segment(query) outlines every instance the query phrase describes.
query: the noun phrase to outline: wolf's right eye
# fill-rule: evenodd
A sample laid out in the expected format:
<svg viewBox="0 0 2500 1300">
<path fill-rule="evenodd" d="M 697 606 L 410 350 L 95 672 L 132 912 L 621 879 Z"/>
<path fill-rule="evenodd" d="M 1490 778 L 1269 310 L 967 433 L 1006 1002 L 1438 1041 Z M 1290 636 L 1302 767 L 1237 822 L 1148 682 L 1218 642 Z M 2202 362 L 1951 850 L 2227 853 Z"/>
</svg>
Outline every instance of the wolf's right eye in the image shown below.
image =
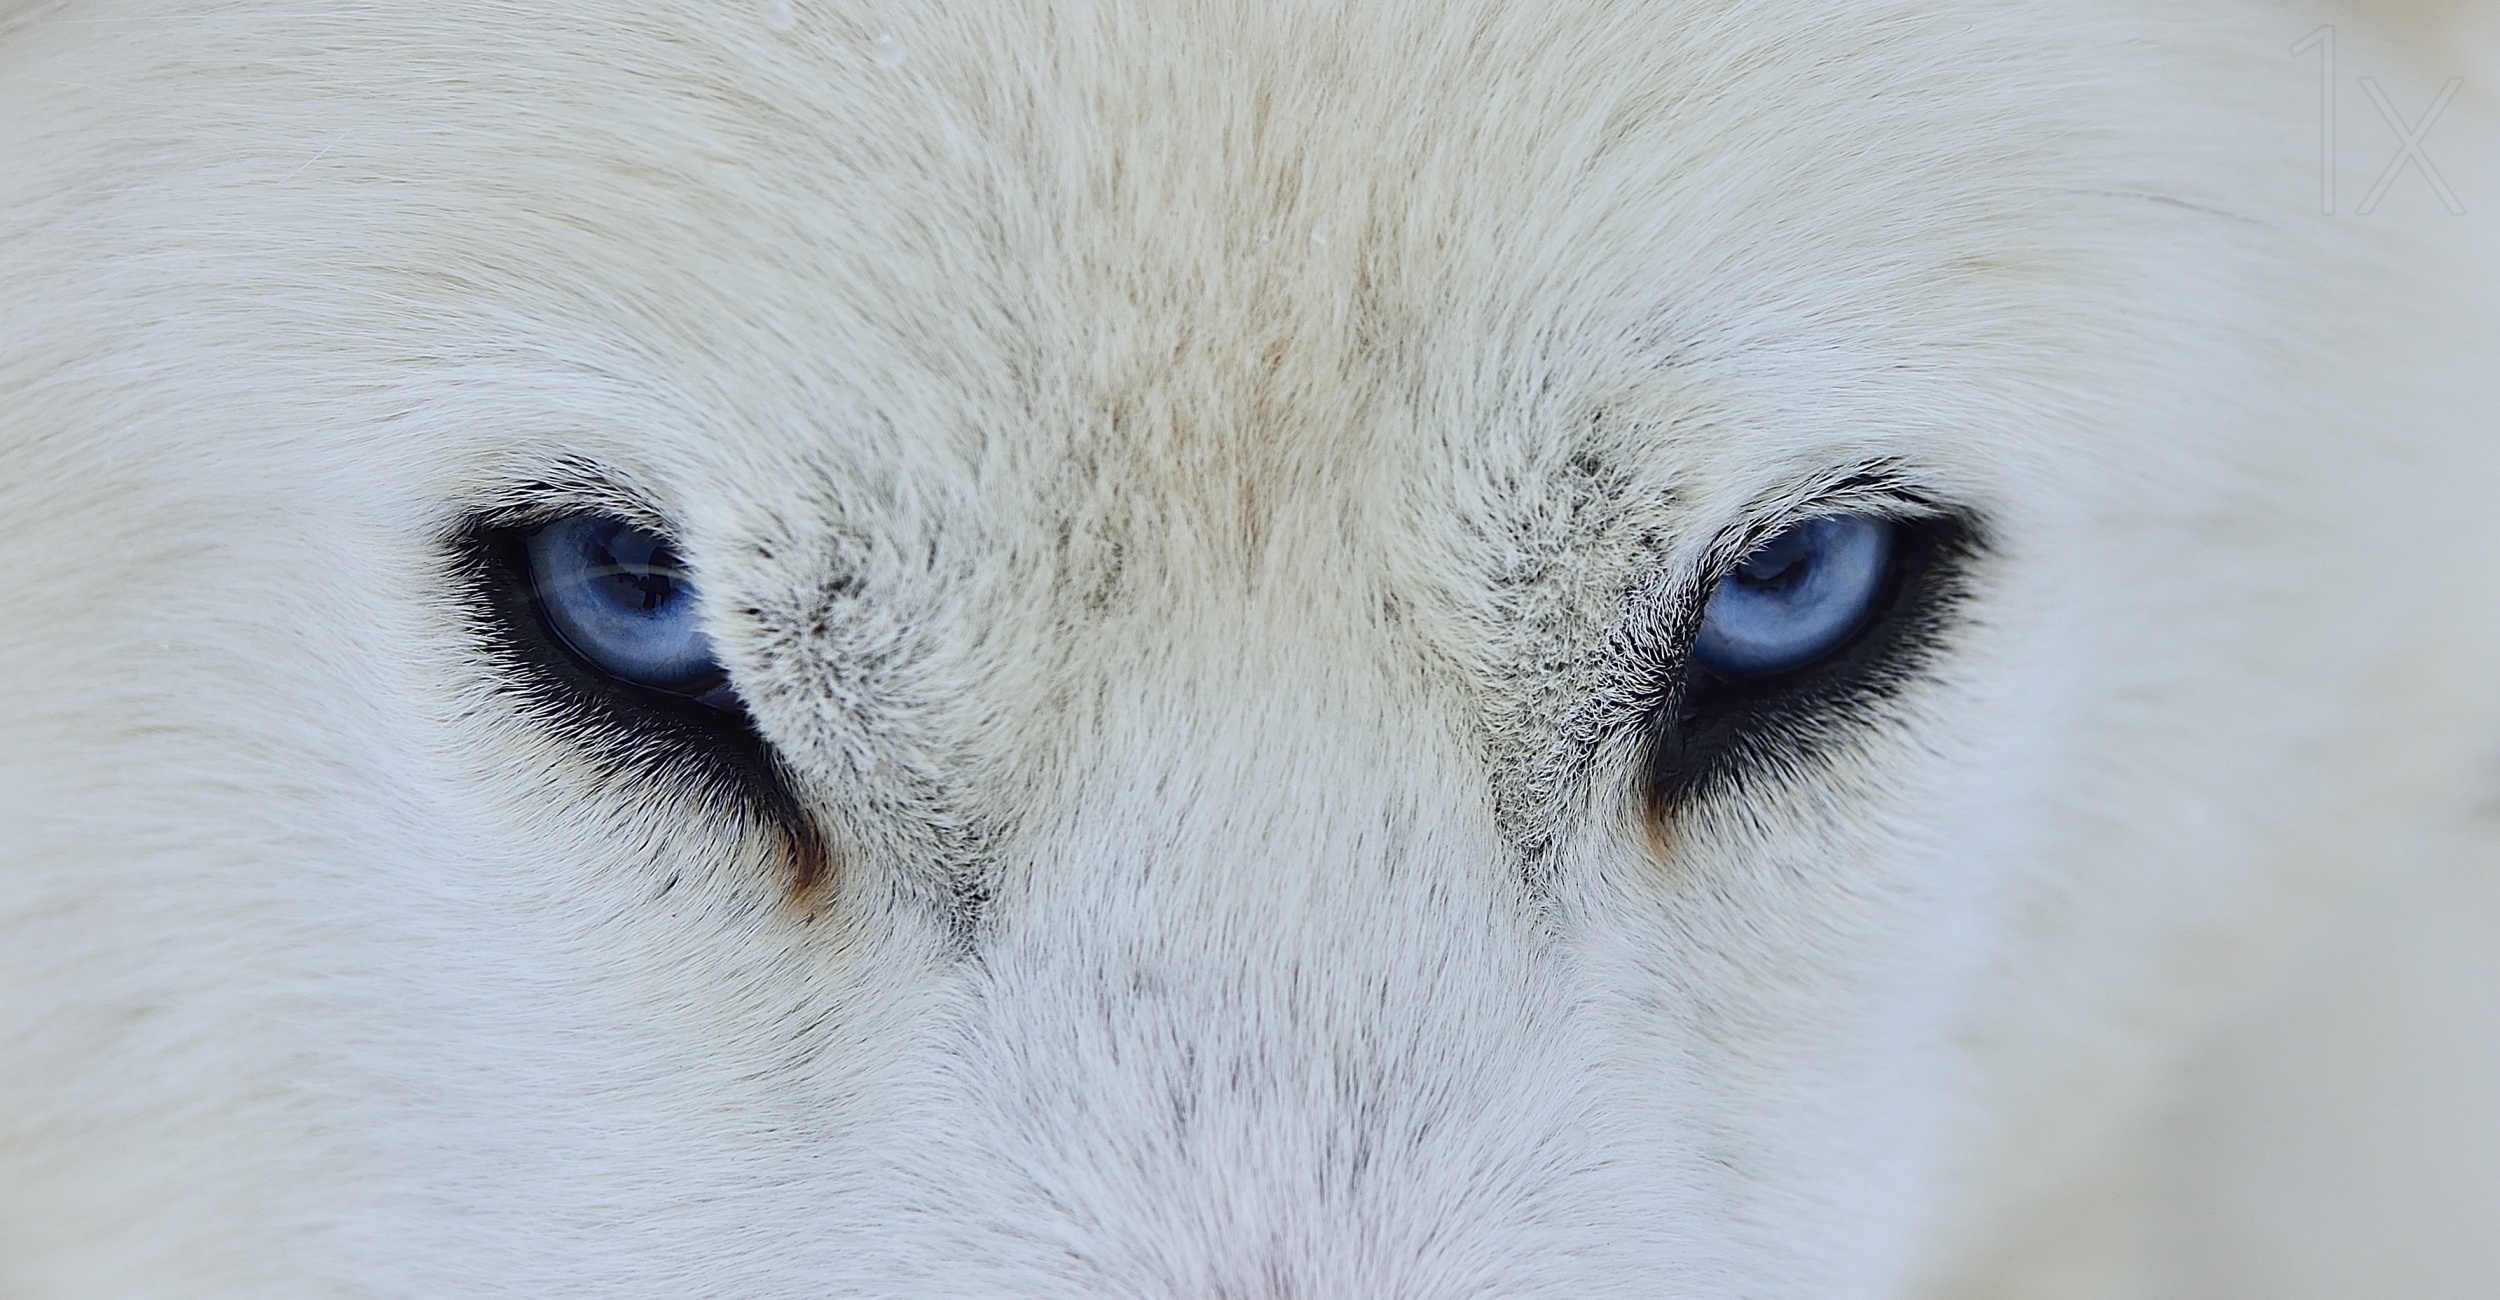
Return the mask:
<svg viewBox="0 0 2500 1300">
<path fill-rule="evenodd" d="M 589 665 L 628 684 L 698 698 L 721 685 L 725 676 L 699 623 L 696 587 L 669 543 L 659 535 L 613 518 L 585 514 L 562 517 L 527 534 L 525 546 L 531 591 L 548 624 L 564 646 Z"/>
</svg>

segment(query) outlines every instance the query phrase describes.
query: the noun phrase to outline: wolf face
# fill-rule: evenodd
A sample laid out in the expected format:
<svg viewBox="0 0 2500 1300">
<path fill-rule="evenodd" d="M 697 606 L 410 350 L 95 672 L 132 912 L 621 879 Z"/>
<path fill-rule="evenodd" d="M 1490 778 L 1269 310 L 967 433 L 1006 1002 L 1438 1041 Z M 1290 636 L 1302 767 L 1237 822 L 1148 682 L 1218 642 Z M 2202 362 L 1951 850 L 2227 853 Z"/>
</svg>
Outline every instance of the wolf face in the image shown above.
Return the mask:
<svg viewBox="0 0 2500 1300">
<path fill-rule="evenodd" d="M 2409 864 L 2470 861 L 2496 713 L 2488 524 L 2496 267 L 2488 168 L 2445 172 L 2468 218 L 2407 171 L 2369 219 L 2318 212 L 2317 65 L 2285 53 L 2323 18 L 2237 4 L 1169 3 L 224 6 L 0 2 L 0 543 L 10 563 L 0 840 L 0 1284 L 21 1295 L 1889 1297 L 1968 1281 L 2020 1216 L 2114 1145 L 2203 1024 L 2333 903 Z M 2455 18 L 2327 16 L 2407 113 L 2474 68 Z M 2470 78 L 2435 139 L 2491 153 L 2490 106 Z"/>
</svg>

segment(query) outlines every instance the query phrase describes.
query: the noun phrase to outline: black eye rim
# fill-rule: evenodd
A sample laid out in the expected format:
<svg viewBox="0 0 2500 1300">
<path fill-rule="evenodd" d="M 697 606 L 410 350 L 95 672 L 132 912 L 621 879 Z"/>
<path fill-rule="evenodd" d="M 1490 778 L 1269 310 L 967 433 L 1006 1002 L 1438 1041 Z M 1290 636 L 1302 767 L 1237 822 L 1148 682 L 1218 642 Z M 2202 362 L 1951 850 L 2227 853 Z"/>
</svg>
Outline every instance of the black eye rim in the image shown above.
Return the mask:
<svg viewBox="0 0 2500 1300">
<path fill-rule="evenodd" d="M 827 843 L 785 777 L 779 756 L 757 730 L 726 679 L 709 700 L 630 682 L 582 659 L 550 624 L 539 604 L 527 548 L 530 533 L 565 513 L 605 513 L 596 509 L 555 507 L 485 511 L 462 520 L 449 539 L 454 571 L 476 639 L 499 681 L 531 723 L 570 740 L 590 762 L 598 785 L 686 789 L 777 831 L 787 851 L 792 899 L 809 898 L 831 868 Z"/>
<path fill-rule="evenodd" d="M 1984 549 L 1984 526 L 1974 512 L 1910 503 L 1848 512 L 1885 516 L 1893 526 L 1892 548 L 1882 586 L 1857 626 L 1829 649 L 1794 668 L 1750 677 L 1723 677 L 1695 663 L 1690 651 L 1707 601 L 1721 574 L 1712 574 L 1678 633 L 1670 681 L 1652 715 L 1646 772 L 1647 801 L 1654 815 L 1667 816 L 1698 799 L 1709 797 L 1765 764 L 1788 762 L 1828 741 L 1860 715 L 1928 674 L 1958 607 L 1968 596 L 1970 562 Z"/>
<path fill-rule="evenodd" d="M 638 724 L 660 724 L 673 731 L 692 729 L 710 735 L 729 733 L 752 736 L 743 705 L 732 692 L 699 699 L 727 681 L 707 682 L 701 691 L 672 689 L 639 683 L 612 673 L 573 647 L 545 612 L 528 551 L 529 536 L 557 516 L 544 513 L 518 520 L 483 517 L 466 522 L 456 539 L 473 593 L 489 616 L 489 639 L 501 666 L 539 696 L 547 686 L 560 686 L 607 721 L 627 716 Z"/>
</svg>

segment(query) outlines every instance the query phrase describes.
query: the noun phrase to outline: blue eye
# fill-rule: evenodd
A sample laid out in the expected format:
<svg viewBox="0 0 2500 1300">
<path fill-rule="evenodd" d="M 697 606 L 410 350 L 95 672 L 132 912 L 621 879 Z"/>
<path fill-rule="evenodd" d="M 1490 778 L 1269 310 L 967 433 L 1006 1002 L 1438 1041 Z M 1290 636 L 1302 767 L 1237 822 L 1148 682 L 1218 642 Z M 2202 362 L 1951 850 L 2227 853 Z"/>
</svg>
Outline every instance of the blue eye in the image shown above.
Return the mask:
<svg viewBox="0 0 2500 1300">
<path fill-rule="evenodd" d="M 589 663 L 628 683 L 692 695 L 716 685 L 724 675 L 698 622 L 696 591 L 681 561 L 664 538 L 616 519 L 575 514 L 546 525 L 527 536 L 526 549 L 534 592 L 550 626 L 569 648 Z"/>
<path fill-rule="evenodd" d="M 1808 519 L 1777 535 L 1744 557 L 1718 584 L 1705 607 L 1691 655 L 1699 666 L 1723 679 L 1765 677 L 1801 668 L 1845 644 L 1866 622 L 1884 588 L 1893 549 L 1895 525 L 1870 515 Z"/>
</svg>

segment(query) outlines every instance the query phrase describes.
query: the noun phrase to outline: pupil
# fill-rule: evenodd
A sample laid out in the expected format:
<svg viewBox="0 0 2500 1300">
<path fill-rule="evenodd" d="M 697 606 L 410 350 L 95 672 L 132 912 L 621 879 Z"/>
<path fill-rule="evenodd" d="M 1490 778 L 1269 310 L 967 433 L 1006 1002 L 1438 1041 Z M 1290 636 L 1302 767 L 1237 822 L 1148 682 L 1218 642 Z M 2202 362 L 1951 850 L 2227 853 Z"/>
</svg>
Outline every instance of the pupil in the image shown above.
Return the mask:
<svg viewBox="0 0 2500 1300">
<path fill-rule="evenodd" d="M 639 539 L 631 529 L 620 527 L 613 533 L 589 544 L 591 571 L 604 579 L 614 604 L 646 616 L 654 613 L 675 599 L 678 585 L 674 573 L 677 567 L 673 556 L 664 545 L 643 548 L 631 545 Z M 624 542 L 627 555 L 619 555 L 619 542 Z"/>
<path fill-rule="evenodd" d="M 618 575 L 621 581 L 632 588 L 636 598 L 634 602 L 642 613 L 649 614 L 673 598 L 674 586 L 673 580 L 655 573 L 637 573 L 626 572 Z"/>
</svg>

